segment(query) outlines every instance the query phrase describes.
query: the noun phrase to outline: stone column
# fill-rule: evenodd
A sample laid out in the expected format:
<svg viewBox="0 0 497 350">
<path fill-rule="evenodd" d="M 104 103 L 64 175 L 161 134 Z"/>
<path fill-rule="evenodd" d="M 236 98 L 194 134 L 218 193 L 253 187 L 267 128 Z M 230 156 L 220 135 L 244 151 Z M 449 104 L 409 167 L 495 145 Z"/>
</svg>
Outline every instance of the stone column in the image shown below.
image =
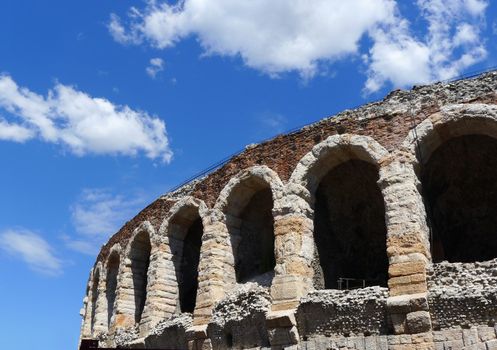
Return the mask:
<svg viewBox="0 0 497 350">
<path fill-rule="evenodd" d="M 193 318 L 193 326 L 187 330 L 187 338 L 189 349 L 212 349 L 211 343 L 207 333 L 207 328 L 212 316 L 212 310 L 215 303 L 224 297 L 226 290 L 230 289 L 236 282 L 234 267 L 234 258 L 231 249 L 231 244 L 226 222 L 225 216 L 218 209 L 209 209 L 203 217 L 203 232 L 198 271 L 198 286 L 196 302 Z"/>
<path fill-rule="evenodd" d="M 83 307 L 80 311 L 80 315 L 83 317 L 81 330 L 80 335 L 80 339 L 86 339 L 91 338 L 91 300 L 92 294 L 91 296 L 92 280 L 92 273 L 90 273 L 90 278 L 87 285 L 87 291 L 86 295 L 83 300 Z"/>
<path fill-rule="evenodd" d="M 147 296 L 142 318 L 140 324 L 140 335 L 146 335 L 152 327 L 162 320 L 166 320 L 176 313 L 178 301 L 178 286 L 176 280 L 176 274 L 172 254 L 170 250 L 168 237 L 158 237 L 156 242 L 152 242 L 152 247 L 148 272 L 147 277 Z"/>
<path fill-rule="evenodd" d="M 133 276 L 131 267 L 132 261 L 127 255 L 123 255 L 118 276 L 116 291 L 115 312 L 114 321 L 110 330 L 109 333 L 114 333 L 114 331 L 120 328 L 128 328 L 134 326 L 135 322 L 135 302 L 134 295 Z"/>
<path fill-rule="evenodd" d="M 275 232 L 275 256 L 276 260 L 275 275 L 271 287 L 272 304 L 271 311 L 267 317 L 267 324 L 271 346 L 284 346 L 296 343 L 299 339 L 295 318 L 295 310 L 299 303 L 300 298 L 306 295 L 313 287 L 312 283 L 314 272 L 312 266 L 312 261 L 314 254 L 313 227 L 312 211 L 308 203 L 309 193 L 306 189 L 298 185 L 291 185 L 285 192 L 283 197 L 275 203 L 273 211 L 275 218 L 274 228 Z"/>
<path fill-rule="evenodd" d="M 390 295 L 387 303 L 393 324 L 395 333 L 399 334 L 408 333 L 412 334 L 426 332 L 431 330 L 431 323 L 427 301 L 427 281 L 426 274 L 427 266 L 431 258 L 429 244 L 429 232 L 426 222 L 426 215 L 422 197 L 418 189 L 419 182 L 414 170 L 415 158 L 410 152 L 397 151 L 390 156 L 382 160 L 380 164 L 380 177 L 379 184 L 384 197 L 386 213 L 387 237 L 387 253 L 389 260 L 389 278 L 388 283 Z"/>
<path fill-rule="evenodd" d="M 211 209 L 205 215 L 203 221 L 204 232 L 202 238 L 202 242 L 198 272 L 198 288 L 193 322 L 194 326 L 207 325 L 210 321 L 214 304 L 224 296 L 226 289 L 235 284 L 234 262 L 229 235 L 225 220 L 224 215 L 215 209 Z"/>
<path fill-rule="evenodd" d="M 314 254 L 313 225 L 313 212 L 309 204 L 309 191 L 300 185 L 291 184 L 285 189 L 283 197 L 275 202 L 273 211 L 275 218 L 275 254 L 276 260 L 275 275 L 271 288 L 271 295 L 273 299 L 272 310 L 276 311 L 295 308 L 300 298 L 307 294 L 313 287 L 312 283 L 314 272 L 312 266 L 312 262 Z"/>
<path fill-rule="evenodd" d="M 92 331 L 93 337 L 95 337 L 108 331 L 107 309 L 106 286 L 106 270 L 102 268 L 100 272 L 100 277 L 98 283 L 98 295 L 96 300 Z"/>
</svg>

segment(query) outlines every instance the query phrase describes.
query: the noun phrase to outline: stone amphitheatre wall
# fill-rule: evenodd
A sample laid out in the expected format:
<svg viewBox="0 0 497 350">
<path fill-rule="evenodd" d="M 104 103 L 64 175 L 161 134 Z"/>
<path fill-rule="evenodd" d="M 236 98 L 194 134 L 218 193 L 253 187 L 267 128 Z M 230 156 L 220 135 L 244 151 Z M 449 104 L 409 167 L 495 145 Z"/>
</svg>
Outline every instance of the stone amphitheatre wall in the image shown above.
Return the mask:
<svg viewBox="0 0 497 350">
<path fill-rule="evenodd" d="M 193 349 L 256 348 L 357 349 L 497 349 L 495 325 L 497 300 L 497 235 L 493 234 L 497 214 L 497 129 L 497 72 L 461 81 L 417 87 L 410 91 L 394 91 L 380 102 L 347 111 L 258 145 L 251 145 L 214 172 L 156 200 L 130 221 L 104 245 L 90 274 L 84 303 L 81 338 L 97 338 L 108 346 L 140 348 L 189 348 Z"/>
</svg>

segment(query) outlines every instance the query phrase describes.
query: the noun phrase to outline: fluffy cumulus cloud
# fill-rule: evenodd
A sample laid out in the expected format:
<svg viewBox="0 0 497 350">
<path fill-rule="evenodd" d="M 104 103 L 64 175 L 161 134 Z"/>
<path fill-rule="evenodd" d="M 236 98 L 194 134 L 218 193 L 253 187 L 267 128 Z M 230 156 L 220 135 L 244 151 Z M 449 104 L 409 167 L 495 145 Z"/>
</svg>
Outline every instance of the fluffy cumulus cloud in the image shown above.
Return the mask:
<svg viewBox="0 0 497 350">
<path fill-rule="evenodd" d="M 153 79 L 155 79 L 158 73 L 162 72 L 164 70 L 164 66 L 165 64 L 163 59 L 159 58 L 152 58 L 149 63 L 149 65 L 146 69 L 146 73 Z"/>
<path fill-rule="evenodd" d="M 190 35 L 195 35 L 199 40 L 206 53 L 231 56 L 240 56 L 248 66 L 273 74 L 296 70 L 308 78 L 317 72 L 320 62 L 335 60 L 343 56 L 357 51 L 359 41 L 365 32 L 394 15 L 395 3 L 391 0 L 262 0 L 244 1 L 222 0 L 184 0 L 172 5 L 158 1 L 149 1 L 147 8 L 140 10 L 132 7 L 128 19 L 130 23 L 125 25 L 114 13 L 108 27 L 116 42 L 137 44 L 146 41 L 158 48 L 165 48 L 173 46 L 180 40 Z"/>
<path fill-rule="evenodd" d="M 25 261 L 31 269 L 42 274 L 53 275 L 59 275 L 62 271 L 62 263 L 60 259 L 55 256 L 53 248 L 40 236 L 28 230 L 20 229 L 15 230 L 6 230 L 0 233 L 0 248 L 5 252 L 21 259 Z"/>
<path fill-rule="evenodd" d="M 142 152 L 148 157 L 154 159 L 158 158 L 168 163 L 172 156 L 164 122 L 160 119 L 141 111 L 134 110 L 127 106 L 116 105 L 106 99 L 93 97 L 84 92 L 78 90 L 74 87 L 58 83 L 48 93 L 46 97 L 19 86 L 9 75 L 0 75 L 0 124 L 0 139 L 21 142 L 36 138 L 47 142 L 61 144 L 77 155 L 91 154 L 108 154 L 135 155 Z"/>
<path fill-rule="evenodd" d="M 419 0 L 416 2 L 427 29 L 421 34 L 416 35 L 408 21 L 397 14 L 395 21 L 383 24 L 370 32 L 373 44 L 369 51 L 369 55 L 365 56 L 368 67 L 368 78 L 365 87 L 367 91 L 376 91 L 387 82 L 399 87 L 417 83 L 426 83 L 437 80 L 444 80 L 456 77 L 469 67 L 485 58 L 487 53 L 480 31 L 485 24 L 484 18 L 487 2 L 482 0 Z"/>
<path fill-rule="evenodd" d="M 92 255 L 96 253 L 99 247 L 126 222 L 129 218 L 134 216 L 140 208 L 142 208 L 146 200 L 144 196 L 139 194 L 124 196 L 126 195 L 113 194 L 109 189 L 84 189 L 78 199 L 71 207 L 72 220 L 76 231 L 76 235 L 72 236 L 67 235 L 62 237 L 65 241 L 67 246 L 72 249 L 80 252 Z"/>
<path fill-rule="evenodd" d="M 419 11 L 419 18 L 426 30 L 414 30 L 411 23 L 401 13 L 395 0 L 272 0 L 235 1 L 229 0 L 180 0 L 174 3 L 157 0 L 149 0 L 143 9 L 131 8 L 124 20 L 112 13 L 108 28 L 115 40 L 123 44 L 136 44 L 147 43 L 157 48 L 168 48 L 190 36 L 196 37 L 207 55 L 216 55 L 240 57 L 247 66 L 260 70 L 272 76 L 296 70 L 305 78 L 311 78 L 326 65 L 348 57 L 361 55 L 366 66 L 367 78 L 365 89 L 370 92 L 377 90 L 387 82 L 403 86 L 417 82 L 425 82 L 454 76 L 485 57 L 486 51 L 480 37 L 480 32 L 484 22 L 483 18 L 487 5 L 487 0 L 417 0 L 415 4 Z M 361 40 L 364 36 L 370 39 L 370 47 L 361 47 Z"/>
</svg>

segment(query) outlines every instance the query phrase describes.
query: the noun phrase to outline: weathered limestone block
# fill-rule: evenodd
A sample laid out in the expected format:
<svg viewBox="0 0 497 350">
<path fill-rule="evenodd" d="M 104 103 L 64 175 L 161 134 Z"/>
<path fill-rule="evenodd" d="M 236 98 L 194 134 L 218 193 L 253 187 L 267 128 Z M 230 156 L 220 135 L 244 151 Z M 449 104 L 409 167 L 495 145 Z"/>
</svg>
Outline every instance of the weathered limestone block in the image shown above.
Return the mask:
<svg viewBox="0 0 497 350">
<path fill-rule="evenodd" d="M 265 347 L 269 346 L 268 332 L 266 328 L 266 315 L 270 308 L 271 302 L 269 292 L 266 287 L 262 287 L 255 283 L 251 282 L 236 286 L 237 288 L 227 293 L 225 298 L 217 303 L 213 311 L 212 321 L 208 325 L 207 331 L 213 347 L 216 349 L 249 348 Z"/>
<path fill-rule="evenodd" d="M 486 348 L 488 350 L 497 350 L 497 340 L 493 339 L 495 340 L 490 340 L 485 342 Z"/>
<path fill-rule="evenodd" d="M 408 330 L 410 334 L 423 333 L 431 330 L 431 321 L 429 312 L 425 311 L 416 311 L 408 313 L 406 317 Z"/>
<path fill-rule="evenodd" d="M 169 320 L 160 322 L 153 327 L 145 338 L 145 344 L 147 348 L 179 349 L 188 349 L 187 330 L 192 326 L 192 318 L 190 314 L 183 314 L 178 316 L 172 316 Z"/>
<path fill-rule="evenodd" d="M 300 337 L 314 337 L 320 335 L 332 336 L 341 335 L 357 335 L 361 334 L 372 335 L 387 334 L 388 330 L 387 302 L 388 292 L 386 288 L 376 287 L 370 287 L 361 289 L 340 291 L 338 290 L 322 290 L 313 292 L 301 300 L 297 310 L 297 320 Z"/>
<path fill-rule="evenodd" d="M 291 310 L 275 311 L 268 313 L 266 320 L 266 328 L 268 329 L 269 341 L 272 347 L 285 346 L 298 343 L 299 337 L 295 315 L 296 309 Z"/>
<path fill-rule="evenodd" d="M 497 279 L 497 258 L 486 262 L 464 263 L 454 263 L 444 262 L 431 265 L 429 270 L 428 279 L 429 292 L 428 299 L 433 325 L 438 329 L 444 329 L 458 327 L 468 328 L 475 326 L 495 324 L 497 317 L 497 297 L 496 293 Z"/>
</svg>

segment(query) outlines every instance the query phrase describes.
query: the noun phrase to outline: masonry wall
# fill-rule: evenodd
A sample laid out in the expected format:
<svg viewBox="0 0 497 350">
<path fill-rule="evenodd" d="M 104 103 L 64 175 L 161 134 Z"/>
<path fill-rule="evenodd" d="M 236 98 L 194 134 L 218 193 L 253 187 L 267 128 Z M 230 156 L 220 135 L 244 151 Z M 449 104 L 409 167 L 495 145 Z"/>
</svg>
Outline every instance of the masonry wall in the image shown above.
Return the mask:
<svg viewBox="0 0 497 350">
<path fill-rule="evenodd" d="M 478 135 L 497 140 L 497 73 L 489 73 L 473 79 L 415 88 L 411 91 L 394 91 L 383 101 L 345 112 L 259 145 L 252 145 L 214 172 L 158 199 L 129 222 L 103 247 L 91 272 L 83 309 L 82 338 L 96 338 L 108 346 L 185 348 L 198 349 L 297 347 L 308 349 L 418 349 L 495 348 L 495 261 L 462 263 L 433 263 L 430 239 L 433 227 L 426 206 L 428 195 L 422 185 L 424 170 L 435 152 L 455 138 Z M 335 170 L 344 168 L 346 164 L 366 166 L 347 169 L 335 176 L 350 181 L 349 192 L 363 188 L 371 199 L 343 194 L 323 185 Z M 197 289 L 193 313 L 181 312 L 186 287 Z M 333 249 L 322 249 L 324 244 L 316 237 L 320 224 L 326 241 L 330 232 L 347 233 L 333 240 Z M 183 280 L 195 278 L 195 272 L 182 269 L 183 254 L 198 265 L 197 283 L 182 284 Z M 200 251 L 186 238 L 194 222 L 201 237 Z M 356 290 L 335 290 L 344 283 L 352 283 Z M 323 224 L 316 220 L 320 212 L 328 213 Z M 341 281 L 324 284 L 326 274 Z M 349 268 L 336 269 L 343 261 Z M 352 170 L 360 168 L 363 179 Z M 490 232 L 483 239 L 495 240 Z M 365 187 L 366 178 L 375 180 Z M 333 199 L 320 199 L 325 193 Z M 490 253 L 484 259 L 497 258 Z M 335 206 L 334 200 L 344 204 Z"/>
</svg>

